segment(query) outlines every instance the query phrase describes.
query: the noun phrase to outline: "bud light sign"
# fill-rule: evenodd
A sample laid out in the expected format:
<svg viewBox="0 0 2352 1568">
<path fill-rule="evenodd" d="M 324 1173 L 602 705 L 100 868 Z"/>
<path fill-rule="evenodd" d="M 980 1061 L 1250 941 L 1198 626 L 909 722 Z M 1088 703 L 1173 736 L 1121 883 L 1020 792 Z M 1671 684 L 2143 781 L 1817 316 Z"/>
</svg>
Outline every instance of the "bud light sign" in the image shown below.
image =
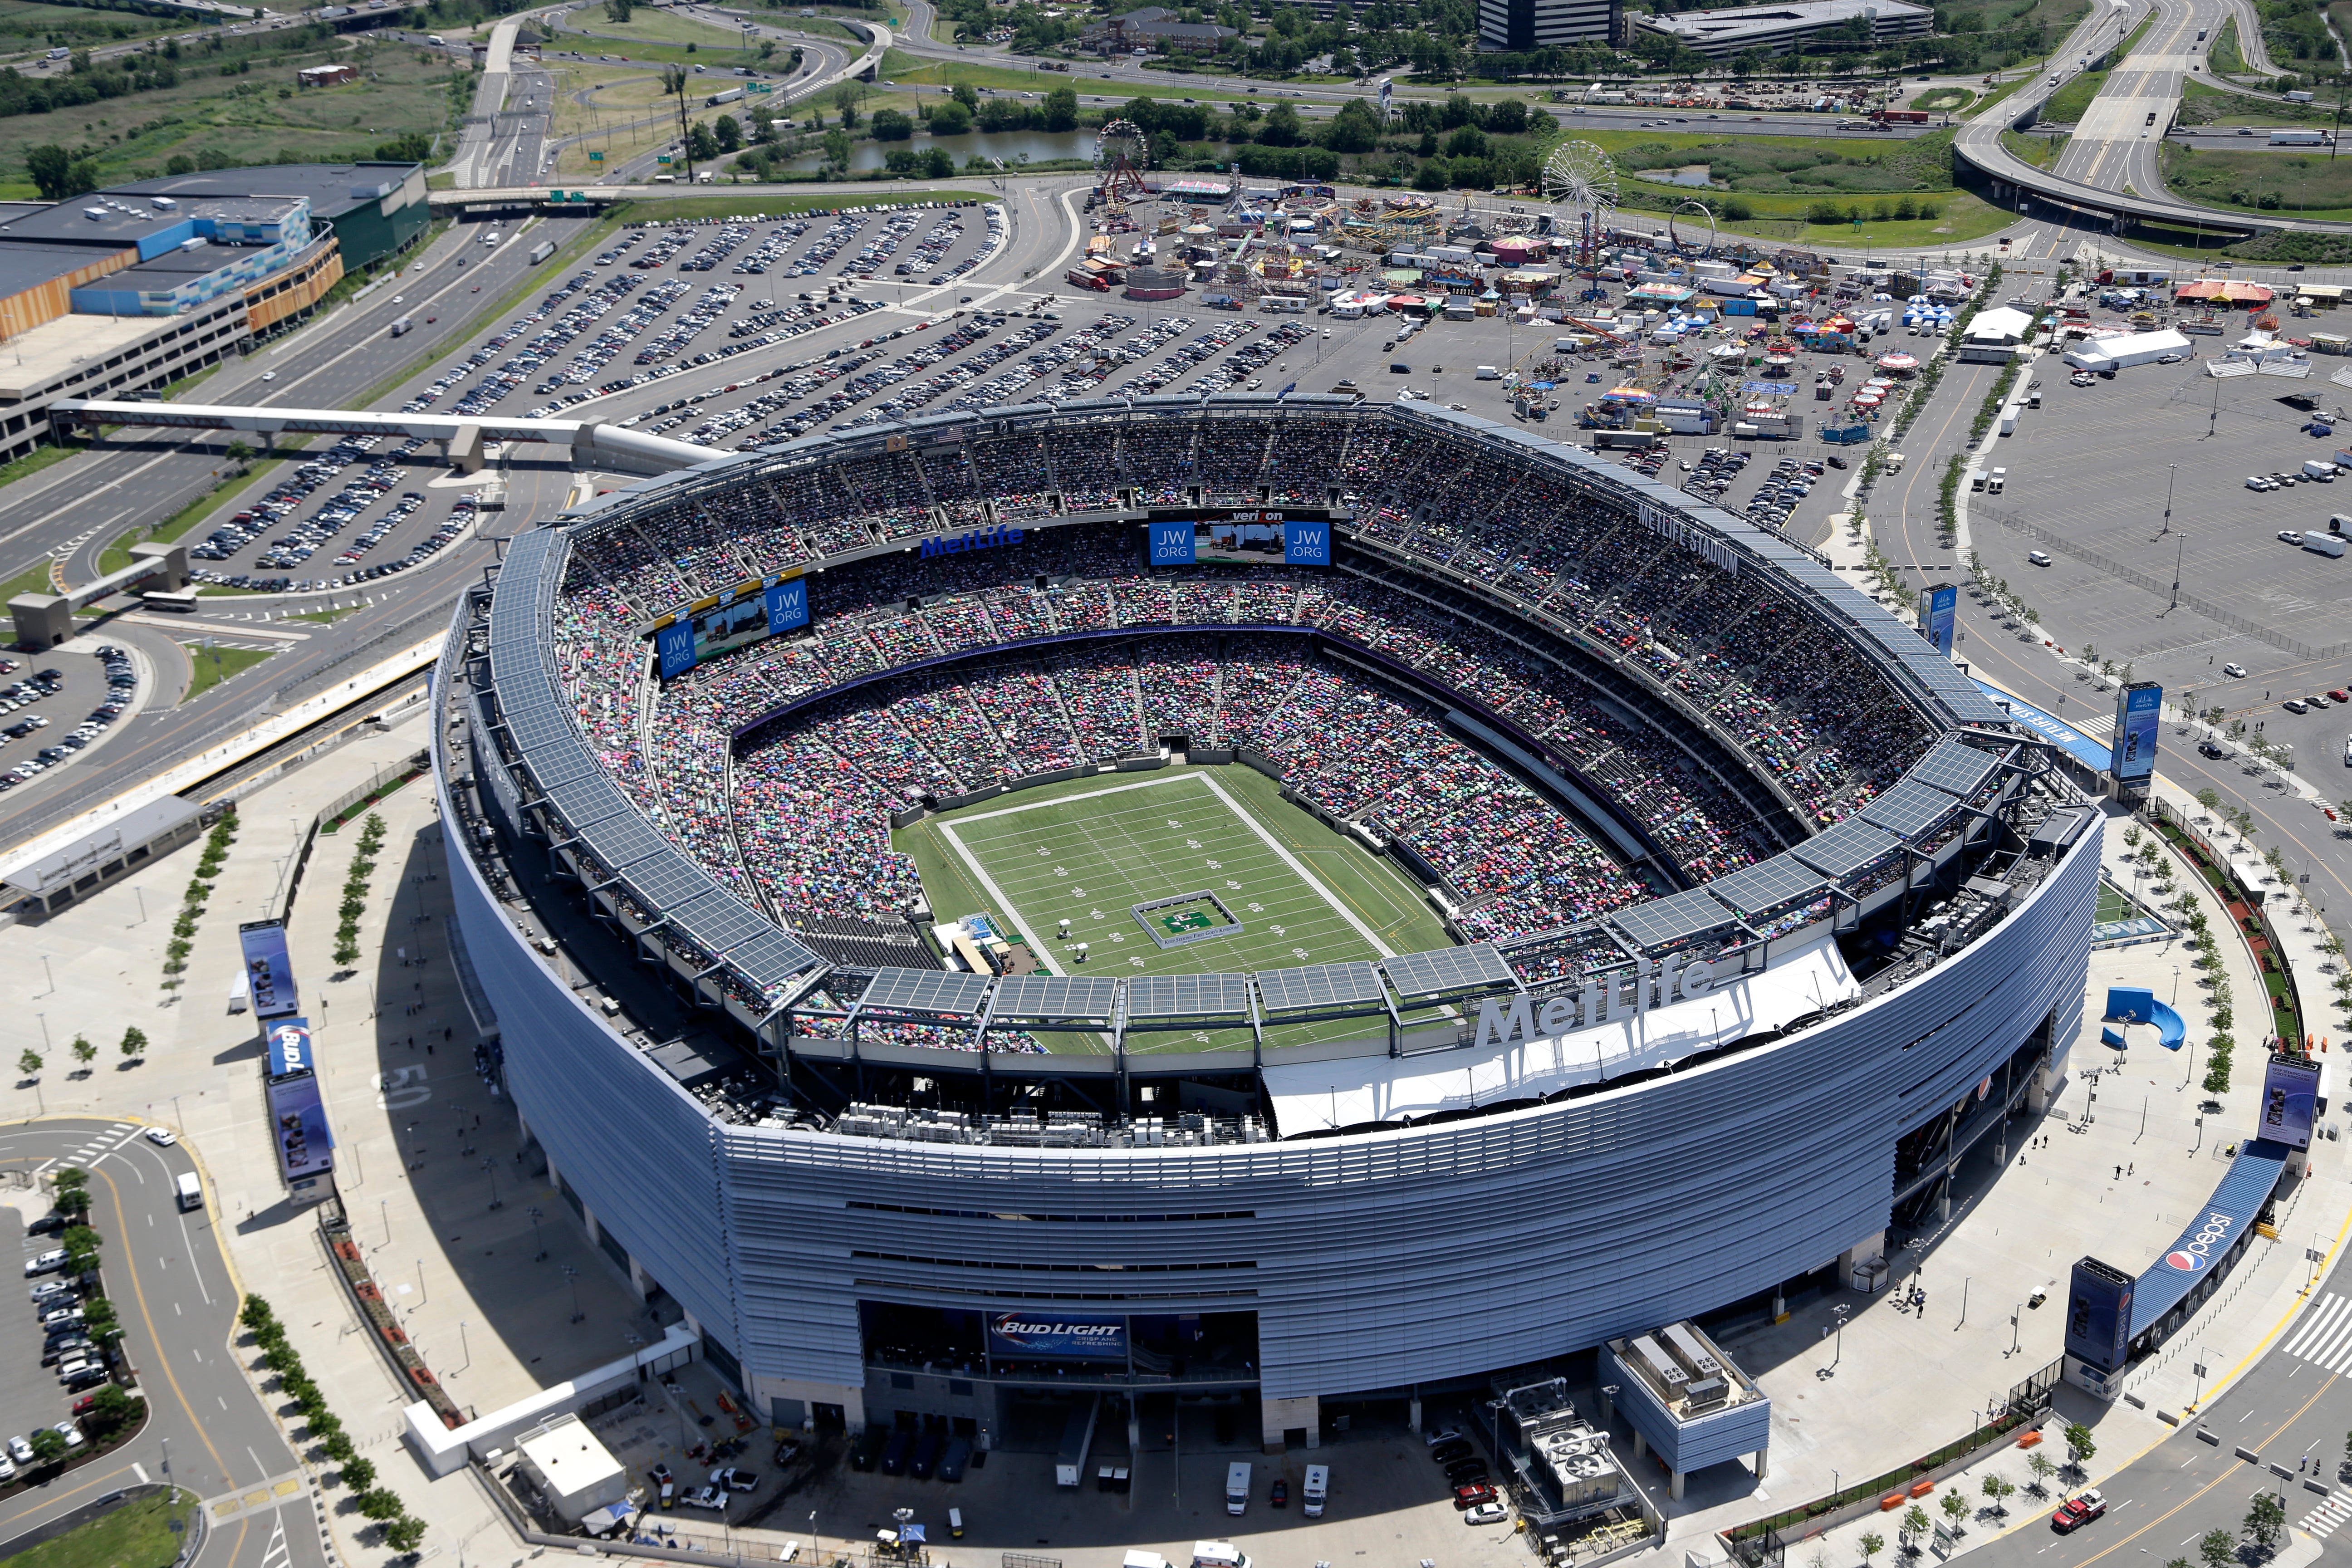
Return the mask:
<svg viewBox="0 0 2352 1568">
<path fill-rule="evenodd" d="M 1126 1360 L 1126 1320 L 1122 1317 L 1021 1311 L 994 1313 L 989 1320 L 989 1343 L 992 1355 L 1050 1359 Z"/>
</svg>

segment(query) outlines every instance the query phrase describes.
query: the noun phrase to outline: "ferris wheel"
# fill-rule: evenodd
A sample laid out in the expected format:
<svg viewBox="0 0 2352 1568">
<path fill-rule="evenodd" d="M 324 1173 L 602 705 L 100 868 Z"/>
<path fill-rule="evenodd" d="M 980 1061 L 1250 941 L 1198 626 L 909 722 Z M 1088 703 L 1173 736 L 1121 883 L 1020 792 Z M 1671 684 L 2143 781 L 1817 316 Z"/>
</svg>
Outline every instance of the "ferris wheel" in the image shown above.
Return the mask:
<svg viewBox="0 0 2352 1568">
<path fill-rule="evenodd" d="M 1140 173 L 1148 157 L 1148 140 L 1144 132 L 1134 121 L 1118 118 L 1107 122 L 1097 134 L 1095 148 L 1097 197 L 1108 203 L 1143 195 L 1144 184 Z"/>
<path fill-rule="evenodd" d="M 1548 159 L 1542 174 L 1543 195 L 1552 203 L 1575 209 L 1576 266 L 1589 273 L 1596 267 L 1600 242 L 1617 204 L 1617 176 L 1613 163 L 1602 149 L 1588 142 L 1571 141 L 1561 143 Z M 1596 277 L 1583 292 L 1588 300 L 1601 292 Z"/>
<path fill-rule="evenodd" d="M 1702 257 L 1711 254 L 1717 234 L 1715 214 L 1707 205 L 1695 199 L 1685 199 L 1677 203 L 1668 215 L 1668 236 L 1677 254 Z M 1697 225 L 1705 225 L 1705 239 L 1696 238 Z"/>
</svg>

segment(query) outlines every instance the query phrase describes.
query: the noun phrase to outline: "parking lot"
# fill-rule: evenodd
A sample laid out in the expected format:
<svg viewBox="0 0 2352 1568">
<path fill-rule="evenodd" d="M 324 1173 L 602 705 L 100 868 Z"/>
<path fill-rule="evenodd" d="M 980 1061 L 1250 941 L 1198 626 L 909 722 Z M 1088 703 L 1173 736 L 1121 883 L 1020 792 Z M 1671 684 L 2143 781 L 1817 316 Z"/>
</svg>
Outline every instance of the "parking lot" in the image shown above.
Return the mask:
<svg viewBox="0 0 2352 1568">
<path fill-rule="evenodd" d="M 107 738 L 137 700 L 140 678 L 128 653 L 115 644 L 100 644 L 90 653 L 60 647 L 41 655 L 0 658 L 0 792 L 12 789 Z"/>
<path fill-rule="evenodd" d="M 23 1267 L 12 1276 L 5 1306 L 0 1308 L 0 1441 L 25 1438 L 36 1428 L 69 1421 L 75 1403 L 88 1395 L 90 1386 L 69 1389 L 59 1383 L 58 1365 L 74 1353 L 75 1340 L 52 1331 L 71 1329 L 66 1321 L 45 1326 L 42 1317 L 71 1310 L 79 1297 L 62 1284 L 56 1268 L 28 1273 L 29 1263 L 54 1250 L 61 1226 L 51 1214 L 35 1215 L 31 1222 L 43 1228 L 28 1231 L 25 1213 L 12 1206 L 0 1221 L 16 1231 Z M 20 1469 L 26 1463 L 26 1452 L 17 1449 L 7 1462 Z M 38 1288 L 53 1290 L 43 1301 L 35 1301 L 31 1293 Z"/>
<path fill-rule="evenodd" d="M 1532 1554 L 1511 1521 L 1468 1525 L 1423 1437 L 1396 1421 L 1359 1416 L 1312 1451 L 1297 1444 L 1271 1458 L 1233 1425 L 1220 1428 L 1207 1412 L 1189 1407 L 1174 1435 L 1164 1415 L 1146 1418 L 1142 1455 L 1130 1461 L 1122 1431 L 1107 1423 L 1077 1489 L 1055 1485 L 1055 1454 L 1013 1436 L 955 1482 L 853 1468 L 841 1434 L 820 1436 L 806 1466 L 776 1479 L 765 1429 L 755 1430 L 750 1452 L 730 1461 L 762 1472 L 755 1491 L 732 1497 L 725 1518 L 685 1506 L 648 1510 L 635 1531 L 650 1539 L 744 1546 L 748 1530 L 772 1552 L 798 1542 L 797 1561 L 828 1563 L 896 1527 L 898 1508 L 924 1527 L 935 1568 L 993 1568 L 1005 1552 L 1056 1560 L 1071 1568 L 1117 1568 L 1128 1549 L 1158 1551 L 1181 1566 L 1191 1562 L 1194 1541 L 1229 1540 L 1265 1568 L 1303 1568 L 1310 1561 L 1436 1562 L 1444 1568 L 1525 1568 Z M 591 1423 L 637 1483 L 649 1489 L 652 1467 L 667 1463 L 681 1486 L 706 1484 L 710 1463 L 685 1461 L 679 1443 L 730 1428 L 722 1416 L 710 1429 L 694 1426 L 691 1413 L 712 1413 L 711 1392 L 695 1385 L 699 1365 L 685 1368 L 675 1403 L 656 1384 L 644 1401 Z M 1329 1468 L 1329 1494 L 1324 1517 L 1309 1521 L 1302 1512 L 1301 1490 L 1308 1463 Z M 1242 1516 L 1228 1515 L 1223 1492 L 1229 1465 L 1237 1459 L 1251 1465 L 1251 1500 Z M 1132 1466 L 1127 1492 L 1099 1490 L 1093 1476 L 1100 1462 Z M 1289 1500 L 1278 1509 L 1269 1500 L 1276 1481 L 1286 1483 Z M 963 1536 L 950 1535 L 949 1509 L 961 1513 Z"/>
<path fill-rule="evenodd" d="M 2250 477 L 2298 475 L 2306 458 L 2330 458 L 2340 443 L 2305 433 L 2314 409 L 2332 414 L 2352 395 L 2316 374 L 2302 381 L 2253 375 L 2216 383 L 2200 363 L 2139 366 L 2079 387 L 2046 357 L 2036 364 L 2042 399 L 1984 462 L 2009 469 L 2003 495 L 1970 495 L 1973 543 L 1992 575 L 2004 579 L 2051 625 L 2068 628 L 2067 651 L 2131 667 L 2134 678 L 2161 681 L 2171 698 L 2187 689 L 2199 710 L 2218 707 L 2252 735 L 2294 745 L 2297 769 L 2325 787 L 2343 765 L 2352 717 L 2328 704 L 2298 715 L 2281 704 L 2352 686 L 2352 646 L 2340 630 L 2352 596 L 2352 561 L 2316 553 L 2279 535 L 2326 530 L 2331 514 L 2352 514 L 2352 480 L 2249 489 Z M 2096 729 L 2112 702 L 2085 690 L 2084 709 L 2063 715 Z M 2037 642 L 2048 632 L 2022 626 L 2010 635 Z M 2036 549 L 2050 559 L 2046 567 L 2028 559 Z"/>
</svg>

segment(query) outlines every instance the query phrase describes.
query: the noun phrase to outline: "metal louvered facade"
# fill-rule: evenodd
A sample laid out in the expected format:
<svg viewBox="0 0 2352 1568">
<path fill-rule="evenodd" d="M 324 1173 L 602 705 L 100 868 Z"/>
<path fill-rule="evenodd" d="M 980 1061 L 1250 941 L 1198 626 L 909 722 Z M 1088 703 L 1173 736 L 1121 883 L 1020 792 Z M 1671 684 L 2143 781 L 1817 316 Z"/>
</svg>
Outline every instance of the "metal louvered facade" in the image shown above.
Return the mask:
<svg viewBox="0 0 2352 1568">
<path fill-rule="evenodd" d="M 481 985 L 499 1016 L 512 1093 L 564 1186 L 740 1365 L 753 1401 L 848 1395 L 869 1383 L 861 1301 L 992 1310 L 1054 1300 L 1101 1312 L 1255 1314 L 1258 1390 L 1267 1400 L 1397 1390 L 1541 1360 L 1710 1310 L 1826 1264 L 1885 1230 L 1895 1189 L 1895 1145 L 2041 1037 L 2062 1056 L 2079 1024 L 2100 845 L 2095 822 L 1969 941 L 1906 981 L 1768 1042 L 1622 1087 L 1435 1123 L 1280 1142 L 1202 1146 L 1033 1147 L 866 1135 L 719 1121 L 575 992 L 572 966 L 531 949 L 459 833 L 446 836 L 457 911 Z M 1880 805 L 1756 867 L 1612 918 L 1630 959 L 1789 910 L 1854 902 L 1862 879 L 1900 879 L 2012 778 L 2008 721 L 1921 641 L 1785 541 L 1540 438 L 1444 411 L 1356 410 L 1447 437 L 1507 447 L 1704 532 L 1865 653 L 1896 695 L 1947 736 Z M 592 762 L 552 679 L 548 625 L 570 542 L 553 528 L 514 540 L 488 611 L 487 671 L 511 767 L 477 754 L 552 843 L 576 847 L 596 882 L 639 906 L 605 962 L 631 963 L 675 926 L 752 1017 L 824 974 L 824 960 L 737 899 L 647 824 Z M 1519 984 L 1491 946 L 1350 966 L 1052 984 L 887 970 L 847 989 L 875 1011 L 1082 1018 L 1227 1018 L 1375 998 L 1455 997 Z M 751 466 L 862 448 L 890 437 L 887 426 L 644 487 L 661 501 L 741 480 Z M 1136 416 L 1111 402 L 979 416 L 1041 430 Z M 625 522 L 635 500 L 622 498 L 579 526 Z M 929 1051 L 942 1070 L 971 1071 L 971 1056 Z M 445 819 L 456 820 L 447 765 L 438 769 Z"/>
</svg>

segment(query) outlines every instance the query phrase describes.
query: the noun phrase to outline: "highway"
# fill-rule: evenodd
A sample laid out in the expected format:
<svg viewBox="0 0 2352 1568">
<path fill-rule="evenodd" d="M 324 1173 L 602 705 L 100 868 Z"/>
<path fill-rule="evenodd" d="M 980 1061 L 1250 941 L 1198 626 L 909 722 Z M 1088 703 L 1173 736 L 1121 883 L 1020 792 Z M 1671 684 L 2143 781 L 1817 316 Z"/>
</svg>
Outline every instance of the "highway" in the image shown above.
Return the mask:
<svg viewBox="0 0 2352 1568">
<path fill-rule="evenodd" d="M 148 1425 L 131 1443 L 102 1458 L 0 1502 L 0 1542 L 113 1489 L 167 1478 L 209 1500 L 299 1476 L 299 1466 L 280 1427 L 247 1379 L 232 1348 L 238 1297 L 214 1231 L 218 1217 L 210 1208 L 184 1215 L 178 1210 L 173 1186 L 178 1173 L 197 1168 L 186 1147 L 156 1148 L 131 1122 L 61 1117 L 0 1129 L 0 1169 L 38 1173 L 68 1163 L 90 1171 L 91 1222 L 105 1239 L 101 1267 L 124 1330 L 123 1345 L 152 1409 Z M 308 1485 L 299 1485 L 214 1530 L 198 1562 L 210 1568 L 327 1568 Z M 307 1224 L 302 1210 L 278 1210 L 257 1218 L 264 1225 Z"/>
</svg>

